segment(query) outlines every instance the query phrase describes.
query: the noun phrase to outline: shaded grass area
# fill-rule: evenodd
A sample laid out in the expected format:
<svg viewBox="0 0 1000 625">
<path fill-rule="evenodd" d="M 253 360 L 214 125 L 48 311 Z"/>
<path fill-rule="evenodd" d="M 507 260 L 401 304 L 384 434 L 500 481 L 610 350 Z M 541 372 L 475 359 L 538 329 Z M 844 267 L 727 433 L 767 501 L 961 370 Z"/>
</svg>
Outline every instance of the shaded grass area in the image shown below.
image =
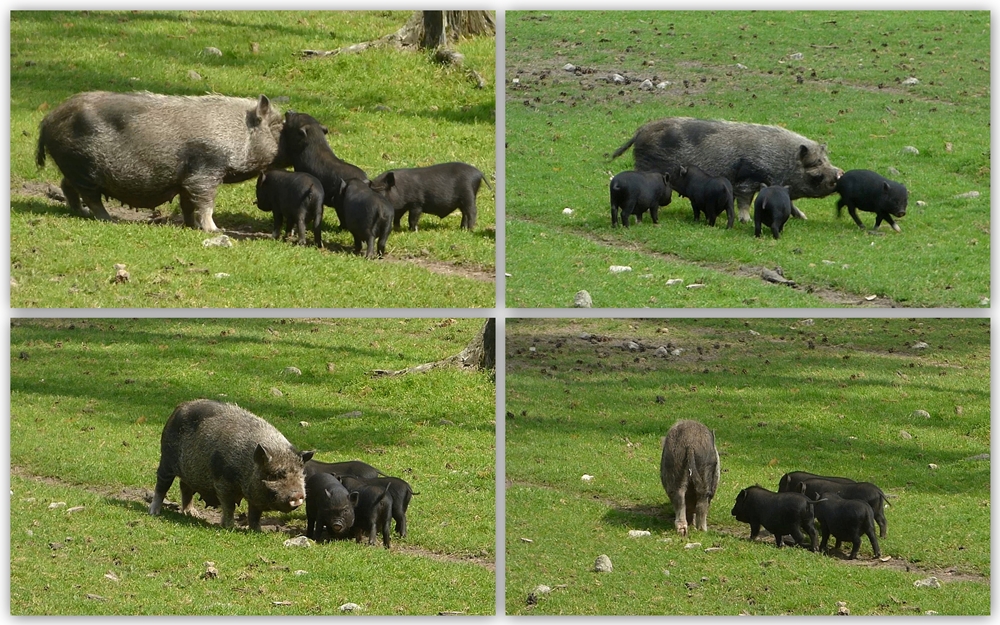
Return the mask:
<svg viewBox="0 0 1000 625">
<path fill-rule="evenodd" d="M 373 369 L 399 369 L 457 354 L 478 331 L 481 320 L 18 320 L 11 331 L 11 464 L 18 469 L 12 502 L 12 613 L 75 613 L 226 613 L 227 603 L 203 602 L 202 592 L 224 602 L 248 593 L 237 613 L 334 613 L 341 604 L 351 600 L 373 614 L 418 614 L 463 610 L 478 614 L 494 612 L 493 572 L 485 565 L 494 561 L 494 384 L 488 375 L 447 368 L 395 378 L 372 378 Z M 265 526 L 277 524 L 277 532 L 226 531 L 207 520 L 185 518 L 170 510 L 149 518 L 144 499 L 153 489 L 162 427 L 176 403 L 200 397 L 234 402 L 269 421 L 301 449 L 313 449 L 322 461 L 361 459 L 410 482 L 417 493 L 408 512 L 408 537 L 394 537 L 392 552 L 340 541 L 301 551 L 282 547 L 283 539 L 305 533 L 305 511 L 264 514 Z M 204 560 L 227 562 L 219 584 L 199 586 Z M 66 509 L 48 510 L 53 500 L 86 507 L 72 519 L 87 522 L 69 532 Z M 128 585 L 101 588 L 102 566 L 132 579 Z M 179 587 L 199 587 L 168 600 L 150 590 L 169 581 Z M 315 585 L 350 578 L 342 587 L 352 598 L 317 592 Z M 386 593 L 402 579 L 436 578 L 426 589 L 411 585 Z M 47 546 L 64 535 L 75 537 L 66 553 Z M 108 588 L 117 588 L 111 602 L 85 601 L 88 591 L 110 598 Z M 130 550 L 114 537 L 123 530 L 139 548 Z M 292 606 L 270 606 L 271 595 L 286 595 Z M 280 566 L 308 570 L 312 578 L 294 576 Z M 255 561 L 266 572 L 257 584 L 252 576 Z M 148 544 L 170 546 L 161 554 L 151 555 Z M 73 572 L 57 588 L 48 578 Z M 129 568 L 114 563 L 125 553 Z M 180 500 L 176 484 L 167 499 Z"/>
<path fill-rule="evenodd" d="M 507 613 L 832 614 L 835 601 L 847 601 L 852 614 L 900 614 L 931 610 L 944 614 L 983 614 L 989 612 L 989 323 L 985 320 L 752 320 L 512 320 L 508 323 L 506 456 L 507 489 Z M 888 536 L 879 542 L 890 562 L 874 562 L 866 539 L 857 562 L 790 549 L 777 550 L 771 537 L 748 542 L 749 528 L 729 515 L 738 491 L 756 483 L 775 491 L 779 476 L 796 469 L 875 482 L 889 495 Z M 709 516 L 709 530 L 680 537 L 673 528 L 673 513 L 659 480 L 660 438 L 679 419 L 696 419 L 714 429 L 723 473 Z M 914 589 L 913 582 L 931 575 L 943 580 L 945 593 Z M 525 598 L 538 584 L 565 585 L 529 606 Z M 595 557 L 609 554 L 616 569 L 608 576 L 592 573 Z M 680 353 L 662 358 L 651 355 L 659 345 Z M 651 537 L 629 539 L 630 529 L 649 530 Z M 638 351 L 622 347 L 625 341 L 635 341 Z"/>
<path fill-rule="evenodd" d="M 908 215 L 901 222 L 902 236 L 885 229 L 877 236 L 860 231 L 847 216 L 835 218 L 835 197 L 795 202 L 810 219 L 790 221 L 780 241 L 752 238 L 752 225 L 742 224 L 722 233 L 693 222 L 689 202 L 678 196 L 661 213 L 660 228 L 643 225 L 619 233 L 625 247 L 638 241 L 647 254 L 670 253 L 692 262 L 731 262 L 782 267 L 792 280 L 818 288 L 877 293 L 907 306 L 981 306 L 989 296 L 989 144 L 980 130 L 989 124 L 988 13 L 892 12 L 850 14 L 843 12 L 511 12 L 507 30 L 507 215 L 551 227 L 569 227 L 552 234 L 567 237 L 610 233 L 607 183 L 613 174 L 633 166 L 630 154 L 613 161 L 609 155 L 647 121 L 673 116 L 717 118 L 782 126 L 828 145 L 831 161 L 843 169 L 871 169 L 906 185 L 910 192 Z M 515 234 L 508 244 L 508 259 L 530 266 L 538 248 Z M 722 291 L 715 296 L 716 306 L 741 306 Z M 623 306 L 645 306 L 633 293 L 622 292 Z M 638 86 L 646 78 L 666 88 L 646 91 Z M 530 299 L 513 284 L 508 298 Z M 918 147 L 918 156 L 902 154 L 903 146 Z M 615 72 L 627 78 L 623 85 L 608 79 Z M 901 83 L 911 75 L 921 81 L 912 87 Z M 972 199 L 954 197 L 970 191 L 980 194 Z M 566 206 L 575 210 L 572 220 L 561 213 Z M 862 214 L 869 229 L 875 216 Z M 567 62 L 583 70 L 566 72 Z"/>
<path fill-rule="evenodd" d="M 463 68 L 446 68 L 432 62 L 427 54 L 380 49 L 317 60 L 300 59 L 303 49 L 331 49 L 393 33 L 408 19 L 408 12 L 243 12 L 14 12 L 11 17 L 11 137 L 12 251 L 22 257 L 45 240 L 68 236 L 80 241 L 55 257 L 47 255 L 25 272 L 15 263 L 12 302 L 16 307 L 120 305 L 118 289 L 103 284 L 86 298 L 47 282 L 62 275 L 56 263 L 70 269 L 69 277 L 84 279 L 100 258 L 102 270 L 114 272 L 102 259 L 123 239 L 130 250 L 154 249 L 166 243 L 162 230 L 148 225 L 110 235 L 104 225 L 72 216 L 64 205 L 43 197 L 44 183 L 59 184 L 61 176 L 52 162 L 40 172 L 35 166 L 37 127 L 45 114 L 75 92 L 94 90 L 125 91 L 141 90 L 180 95 L 215 93 L 252 98 L 264 92 L 279 109 L 307 112 L 331 128 L 327 139 L 338 156 L 363 168 L 372 177 L 385 170 L 459 160 L 476 165 L 492 181 L 495 177 L 495 41 L 491 38 L 464 39 L 455 46 L 487 83 L 478 90 Z M 326 254 L 313 249 L 307 261 L 291 245 L 265 241 L 270 249 L 267 264 L 283 274 L 260 277 L 265 293 L 254 299 L 247 276 L 260 270 L 254 259 L 238 252 L 227 261 L 227 271 L 240 283 L 222 297 L 197 280 L 177 279 L 184 294 L 172 303 L 154 293 L 132 294 L 129 306 L 300 306 L 298 294 L 310 288 L 332 306 L 492 306 L 493 289 L 464 274 L 492 272 L 495 264 L 495 194 L 484 185 L 478 198 L 479 218 L 475 233 L 459 231 L 459 213 L 444 219 L 424 217 L 419 233 L 396 232 L 388 240 L 389 267 L 353 266 L 351 234 L 338 229 L 332 209 L 325 218 Z M 271 231 L 271 216 L 256 209 L 254 182 L 221 186 L 216 202 L 216 223 L 230 234 L 267 234 Z M 344 296 L 334 280 L 314 281 L 317 266 L 330 267 L 318 274 L 347 275 L 359 284 L 353 297 Z M 134 252 L 113 261 L 131 266 L 159 260 Z M 183 249 L 193 255 L 205 236 L 188 232 Z M 430 271 L 426 261 L 454 265 L 453 277 Z M 395 282 L 415 285 L 409 297 L 386 285 Z M 176 202 L 160 207 L 167 213 L 180 213 Z M 221 58 L 203 51 L 209 46 L 223 51 Z M 456 282 L 466 287 L 449 296 Z M 146 219 L 146 210 L 129 219 Z M 278 283 L 294 285 L 284 292 Z"/>
</svg>

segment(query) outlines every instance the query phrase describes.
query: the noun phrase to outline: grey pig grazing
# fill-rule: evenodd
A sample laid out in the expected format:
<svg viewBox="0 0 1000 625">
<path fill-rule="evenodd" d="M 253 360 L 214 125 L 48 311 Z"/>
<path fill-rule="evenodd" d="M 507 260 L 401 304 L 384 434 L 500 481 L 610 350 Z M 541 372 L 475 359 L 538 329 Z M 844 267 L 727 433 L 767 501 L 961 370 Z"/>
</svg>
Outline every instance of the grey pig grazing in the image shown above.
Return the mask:
<svg viewBox="0 0 1000 625">
<path fill-rule="evenodd" d="M 753 486 L 744 489 L 739 493 L 731 513 L 738 521 L 750 524 L 750 540 L 757 538 L 761 525 L 774 535 L 777 548 L 783 547 L 782 535 L 791 535 L 797 545 L 802 543 L 804 529 L 810 538 L 810 551 L 817 551 L 817 536 L 814 524 L 814 502 L 799 493 L 775 493 L 758 486 Z"/>
<path fill-rule="evenodd" d="M 314 238 L 317 247 L 322 248 L 321 228 L 323 217 L 323 203 L 324 193 L 322 183 L 310 174 L 280 170 L 270 170 L 259 175 L 256 187 L 257 205 L 260 210 L 273 213 L 273 238 L 277 240 L 281 237 L 282 222 L 285 221 L 285 236 L 287 237 L 293 226 L 297 227 L 298 245 L 306 245 L 306 233 L 305 226 L 307 218 L 312 222 Z"/>
<path fill-rule="evenodd" d="M 191 514 L 194 494 L 199 493 L 208 505 L 219 505 L 222 509 L 221 527 L 233 527 L 235 507 L 245 498 L 248 504 L 248 523 L 251 530 L 261 531 L 261 513 L 270 509 L 288 513 L 305 502 L 305 491 L 303 466 L 313 455 L 312 451 L 302 452 L 295 448 L 278 430 L 262 419 L 233 404 L 201 399 L 179 404 L 166 422 L 161 437 L 161 454 L 155 489 L 149 511 L 151 515 L 159 515 L 165 496 L 175 477 L 179 477 L 182 500 L 181 513 Z"/>
<path fill-rule="evenodd" d="M 621 213 L 621 222 L 624 227 L 629 227 L 630 215 L 635 215 L 637 222 L 641 222 L 642 214 L 648 210 L 654 224 L 658 223 L 658 207 L 670 205 L 672 193 L 668 174 L 630 171 L 623 171 L 613 177 L 609 185 L 612 227 L 617 226 L 619 209 Z"/>
<path fill-rule="evenodd" d="M 318 473 L 325 473 L 337 476 L 350 476 L 364 478 L 388 477 L 385 473 L 366 463 L 357 460 L 332 463 L 328 463 L 315 460 L 309 460 L 305 465 L 305 475 L 307 479 L 312 475 Z"/>
<path fill-rule="evenodd" d="M 270 167 L 284 167 L 284 157 L 278 150 L 283 117 L 262 94 L 258 100 L 221 96 L 167 96 L 147 92 L 131 93 L 89 92 L 74 95 L 47 114 L 40 124 L 36 163 L 43 168 L 47 150 L 64 176 L 61 186 L 69 208 L 83 216 L 111 220 L 101 196 L 112 197 L 132 207 L 153 208 L 179 197 L 186 226 L 210 232 L 218 229 L 212 217 L 218 185 L 248 180 Z"/>
<path fill-rule="evenodd" d="M 353 525 L 355 519 L 354 508 L 358 505 L 359 493 L 348 491 L 336 476 L 325 473 L 317 473 L 308 477 L 305 483 L 306 487 L 307 537 L 317 541 L 322 537 L 324 529 L 328 530 L 331 537 L 344 537 Z"/>
<path fill-rule="evenodd" d="M 852 499 L 845 499 L 832 492 L 824 492 L 816 496 L 815 517 L 819 521 L 822 535 L 820 545 L 821 550 L 825 552 L 829 537 L 832 533 L 836 540 L 835 549 L 839 549 L 842 541 L 850 541 L 853 547 L 848 559 L 855 559 L 860 548 L 862 535 L 867 535 L 872 546 L 874 558 L 879 558 L 881 554 L 874 528 L 875 524 L 873 510 L 866 502 Z"/>
<path fill-rule="evenodd" d="M 836 204 L 838 219 L 842 209 L 846 205 L 850 215 L 860 229 L 864 230 L 864 226 L 857 214 L 857 210 L 876 213 L 876 219 L 873 231 L 878 230 L 883 220 L 887 221 L 894 231 L 898 233 L 902 231 L 892 218 L 905 216 L 908 199 L 908 191 L 902 184 L 887 179 L 873 171 L 865 170 L 849 170 L 837 181 L 836 190 L 841 195 Z"/>
<path fill-rule="evenodd" d="M 774 239 L 779 239 L 784 226 L 791 214 L 791 201 L 788 194 L 788 188 L 783 186 L 771 186 L 763 185 L 754 202 L 754 229 L 755 237 L 761 237 L 762 225 L 766 225 L 771 229 Z"/>
<path fill-rule="evenodd" d="M 341 195 L 343 199 L 342 224 L 354 237 L 354 254 L 361 254 L 362 242 L 367 244 L 366 258 L 373 259 L 376 254 L 376 238 L 378 239 L 377 252 L 379 257 L 384 255 L 387 240 L 392 230 L 393 209 L 385 196 L 387 184 L 390 189 L 394 181 L 394 175 L 390 172 L 383 180 L 382 186 L 377 186 L 373 183 L 356 179 L 346 180 L 341 183 Z"/>
<path fill-rule="evenodd" d="M 391 541 L 390 534 L 392 517 L 393 499 L 388 484 L 373 484 L 366 480 L 346 476 L 341 480 L 349 492 L 359 492 L 359 501 L 355 508 L 355 522 L 353 532 L 357 542 L 362 542 L 366 537 L 371 545 L 376 544 L 376 534 L 381 531 L 384 547 L 389 550 Z"/>
<path fill-rule="evenodd" d="M 808 479 L 820 479 L 833 482 L 848 484 L 855 483 L 855 481 L 849 478 L 829 476 L 822 476 L 802 471 L 796 471 L 784 474 L 780 479 L 777 492 L 800 492 L 800 484 Z"/>
<path fill-rule="evenodd" d="M 887 500 L 885 494 L 877 485 L 868 482 L 842 483 L 813 478 L 802 482 L 800 486 L 800 492 L 812 499 L 818 494 L 833 492 L 846 499 L 854 499 L 864 501 L 872 508 L 875 520 L 878 524 L 880 529 L 880 537 L 885 538 L 887 530 L 887 522 L 884 512 L 884 504 Z"/>
<path fill-rule="evenodd" d="M 700 213 L 704 212 L 708 225 L 714 227 L 717 216 L 723 213 L 727 214 L 727 229 L 731 229 L 735 220 L 733 187 L 729 180 L 722 176 L 712 177 L 708 175 L 695 165 L 679 168 L 677 177 L 674 181 L 674 189 L 681 195 L 688 198 L 692 206 L 695 222 L 699 220 Z"/>
<path fill-rule="evenodd" d="M 680 166 L 695 165 L 711 176 L 725 176 L 732 184 L 739 210 L 740 223 L 750 221 L 750 202 L 762 183 L 788 185 L 791 201 L 802 197 L 819 198 L 832 194 L 843 171 L 830 164 L 825 146 L 781 127 L 738 122 L 675 117 L 650 122 L 640 127 L 632 138 L 612 154 L 614 159 L 634 145 L 635 169 L 670 173 L 673 180 Z M 793 215 L 800 218 L 806 216 L 793 206 Z"/>
<path fill-rule="evenodd" d="M 675 511 L 675 525 L 681 536 L 686 536 L 689 524 L 702 531 L 707 531 L 707 517 L 711 501 L 718 487 L 720 476 L 720 465 L 713 432 L 700 422 L 689 420 L 680 420 L 671 427 L 663 442 L 660 471 L 661 481 Z"/>
<path fill-rule="evenodd" d="M 477 214 L 476 198 L 482 181 L 492 190 L 484 174 L 474 166 L 460 162 L 450 162 L 426 167 L 390 170 L 379 175 L 373 182 L 373 186 L 384 185 L 387 176 L 392 173 L 395 183 L 387 190 L 386 197 L 394 209 L 394 227 L 399 229 L 402 215 L 408 212 L 409 231 L 417 231 L 421 214 L 426 213 L 443 218 L 458 209 L 462 215 L 460 228 L 474 230 Z"/>
</svg>

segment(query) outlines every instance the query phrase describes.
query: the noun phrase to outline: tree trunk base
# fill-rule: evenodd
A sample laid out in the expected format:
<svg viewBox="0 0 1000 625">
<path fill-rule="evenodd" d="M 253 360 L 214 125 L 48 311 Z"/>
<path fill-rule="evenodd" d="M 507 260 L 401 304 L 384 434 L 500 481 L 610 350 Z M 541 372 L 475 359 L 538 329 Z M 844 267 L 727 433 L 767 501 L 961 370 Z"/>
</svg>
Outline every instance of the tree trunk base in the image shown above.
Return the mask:
<svg viewBox="0 0 1000 625">
<path fill-rule="evenodd" d="M 393 377 L 413 373 L 423 373 L 438 368 L 449 366 L 457 366 L 464 369 L 489 370 L 495 370 L 495 319 L 490 318 L 479 333 L 460 353 L 441 360 L 422 364 L 400 370 L 373 370 L 370 374 L 374 377 Z"/>
</svg>

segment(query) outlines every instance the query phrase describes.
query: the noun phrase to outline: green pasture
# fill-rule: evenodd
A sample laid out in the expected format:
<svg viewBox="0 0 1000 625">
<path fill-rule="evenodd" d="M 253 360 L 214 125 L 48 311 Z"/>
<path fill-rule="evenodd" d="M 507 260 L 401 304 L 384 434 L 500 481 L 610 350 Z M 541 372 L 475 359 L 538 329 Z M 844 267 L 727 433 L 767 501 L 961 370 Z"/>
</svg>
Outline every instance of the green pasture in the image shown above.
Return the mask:
<svg viewBox="0 0 1000 625">
<path fill-rule="evenodd" d="M 990 614 L 990 384 L 989 321 L 984 319 L 520 320 L 507 321 L 506 434 L 506 610 L 508 614 L 760 614 L 833 615 L 842 601 L 853 615 Z M 777 549 L 770 534 L 750 542 L 748 526 L 730 515 L 738 491 L 755 483 L 775 491 L 780 475 L 796 469 L 874 482 L 888 494 L 888 535 L 879 542 L 885 561 L 875 560 L 866 537 L 857 560 L 846 561 L 849 550 L 824 555 L 797 548 Z M 659 480 L 660 439 L 678 419 L 696 419 L 714 430 L 721 461 L 721 480 L 709 513 L 708 531 L 679 536 L 674 527 L 674 512 Z M 611 573 L 594 573 L 595 559 L 603 553 L 613 561 Z M 920 588 L 914 583 L 934 576 L 941 588 Z M 649 531 L 647 536 L 629 537 L 630 530 Z M 652 355 L 663 345 L 667 357 Z"/>
<path fill-rule="evenodd" d="M 507 303 L 513 307 L 566 307 L 579 289 L 605 290 L 600 307 L 687 307 L 692 302 L 681 290 L 665 288 L 666 280 L 706 269 L 728 273 L 747 286 L 734 290 L 725 276 L 713 276 L 699 294 L 714 307 L 784 307 L 788 297 L 782 289 L 761 281 L 759 268 L 781 266 L 786 278 L 796 281 L 805 306 L 873 305 L 916 307 L 974 307 L 989 306 L 990 208 L 990 70 L 990 17 L 988 12 L 902 11 L 856 12 L 622 11 L 544 12 L 515 11 L 506 13 L 506 114 Z M 614 174 L 634 167 L 632 151 L 612 161 L 610 155 L 648 121 L 675 116 L 723 119 L 781 126 L 827 145 L 831 162 L 842 169 L 870 169 L 908 186 L 909 204 L 898 235 L 885 225 L 875 234 L 858 229 L 847 214 L 836 218 L 836 196 L 795 201 L 809 219 L 789 221 L 780 240 L 753 237 L 753 222 L 727 229 L 694 222 L 688 200 L 675 195 L 654 226 L 649 219 L 628 229 L 611 229 L 608 184 Z M 552 264 L 543 248 L 581 248 L 596 243 L 602 247 Z M 610 291 L 603 287 L 611 264 L 634 266 Z M 688 268 L 640 271 L 633 264 L 657 265 L 663 255 Z M 659 293 L 652 303 L 639 275 L 651 272 Z M 525 223 L 547 233 L 548 241 L 539 241 Z M 874 213 L 860 213 L 867 230 L 874 224 Z M 904 153 L 903 147 L 916 147 L 919 154 Z M 647 78 L 654 87 L 640 88 Z"/>
<path fill-rule="evenodd" d="M 16 319 L 11 326 L 10 496 L 11 614 L 57 615 L 234 614 L 287 615 L 341 614 L 341 605 L 355 603 L 359 614 L 495 613 L 495 386 L 491 374 L 446 367 L 394 377 L 373 377 L 373 370 L 398 370 L 458 354 L 481 328 L 482 320 L 418 319 L 333 320 Z M 169 506 L 156 518 L 148 514 L 164 423 L 176 404 L 196 397 L 234 402 L 269 421 L 300 449 L 314 449 L 318 460 L 360 459 L 408 481 L 416 493 L 408 512 L 408 537 L 393 536 L 391 550 L 347 541 L 315 544 L 307 548 L 283 546 L 284 540 L 305 534 L 305 510 L 264 514 L 264 533 L 249 532 L 244 521 L 226 531 L 197 503 L 198 517 L 185 517 Z M 214 580 L 202 577 L 211 561 L 220 574 Z M 176 481 L 166 499 L 180 501 Z"/>
<path fill-rule="evenodd" d="M 11 13 L 11 306 L 18 307 L 493 307 L 495 298 L 495 194 L 484 185 L 480 190 L 476 231 L 460 231 L 458 211 L 442 221 L 430 215 L 421 220 L 419 233 L 395 232 L 389 238 L 387 259 L 373 263 L 352 255 L 353 237 L 339 228 L 333 209 L 325 211 L 324 250 L 271 240 L 272 215 L 256 209 L 254 181 L 219 187 L 214 220 L 234 241 L 233 248 L 206 248 L 201 244 L 212 235 L 180 227 L 177 200 L 159 209 L 171 223 L 153 226 L 149 210 L 131 211 L 110 200 L 108 207 L 120 218 L 115 224 L 81 219 L 47 195 L 48 185 L 59 186 L 61 175 L 51 158 L 41 171 L 34 164 L 39 124 L 45 114 L 77 91 L 144 91 L 180 95 L 220 94 L 243 97 L 268 96 L 277 108 L 309 113 L 329 127 L 328 141 L 336 154 L 374 176 L 385 170 L 459 160 L 478 166 L 495 187 L 495 40 L 491 36 L 460 40 L 454 47 L 466 57 L 461 68 L 437 65 L 428 53 L 375 48 L 359 53 L 312 59 L 302 58 L 302 50 L 332 50 L 394 33 L 408 20 L 410 12 L 374 11 L 216 11 L 90 12 L 19 11 Z M 115 282 L 115 264 L 125 264 L 130 281 Z M 481 90 L 469 70 L 477 72 L 486 82 Z M 221 58 L 205 51 L 209 46 L 222 52 Z"/>
</svg>

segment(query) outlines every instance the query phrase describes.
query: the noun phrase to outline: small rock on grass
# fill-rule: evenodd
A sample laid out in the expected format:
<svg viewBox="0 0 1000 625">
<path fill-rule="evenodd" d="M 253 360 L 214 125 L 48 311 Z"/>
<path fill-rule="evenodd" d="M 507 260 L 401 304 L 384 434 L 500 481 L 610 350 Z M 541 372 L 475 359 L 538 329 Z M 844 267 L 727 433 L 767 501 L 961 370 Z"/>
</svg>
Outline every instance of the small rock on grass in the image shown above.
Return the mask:
<svg viewBox="0 0 1000 625">
<path fill-rule="evenodd" d="M 351 602 L 340 605 L 338 609 L 342 612 L 351 612 L 358 611 L 362 607 L 358 604 Z"/>
<path fill-rule="evenodd" d="M 628 534 L 630 538 L 638 538 L 652 535 L 650 531 L 640 530 L 629 530 Z"/>
<path fill-rule="evenodd" d="M 903 154 L 919 155 L 919 151 L 916 147 L 912 146 L 904 146 L 901 151 Z"/>
<path fill-rule="evenodd" d="M 911 346 L 911 349 L 925 349 L 929 347 L 927 343 L 922 341 L 918 341 Z"/>
<path fill-rule="evenodd" d="M 592 298 L 588 291 L 582 290 L 575 293 L 573 306 L 579 308 L 591 308 L 593 303 Z"/>
<path fill-rule="evenodd" d="M 918 588 L 941 588 L 941 583 L 936 577 L 932 576 L 925 579 L 915 581 L 914 586 Z"/>
<path fill-rule="evenodd" d="M 226 235 L 219 235 L 219 236 L 203 240 L 202 244 L 205 247 L 232 247 L 233 244 L 231 239 Z"/>
<path fill-rule="evenodd" d="M 283 545 L 286 547 L 309 547 L 313 545 L 313 541 L 305 536 L 297 536 L 297 537 L 288 539 L 284 541 Z"/>
<path fill-rule="evenodd" d="M 912 413 L 914 417 L 929 419 L 931 415 L 925 410 L 916 410 Z"/>
<path fill-rule="evenodd" d="M 594 567 L 594 572 L 604 573 L 611 572 L 613 568 L 612 563 L 610 559 L 607 555 L 603 554 L 598 556 L 595 562 Z"/>
<path fill-rule="evenodd" d="M 613 265 L 608 268 L 611 273 L 618 273 L 631 272 L 632 268 L 629 266 L 623 266 Z"/>
<path fill-rule="evenodd" d="M 301 370 L 296 367 L 292 366 L 291 366 L 284 368 L 284 373 L 293 375 L 297 375 L 301 376 L 302 374 Z"/>
<path fill-rule="evenodd" d="M 981 194 L 977 191 L 971 191 L 960 194 L 954 196 L 955 199 L 971 199 L 978 198 Z"/>
<path fill-rule="evenodd" d="M 208 46 L 203 49 L 203 54 L 212 56 L 216 56 L 220 57 L 224 55 L 221 50 L 215 47 Z"/>
<path fill-rule="evenodd" d="M 536 595 L 547 594 L 552 591 L 551 587 L 544 585 L 539 585 L 531 592 Z"/>
<path fill-rule="evenodd" d="M 665 282 L 667 286 L 672 286 L 676 284 L 683 284 L 684 280 L 679 278 L 675 278 L 673 279 L 669 279 Z"/>
</svg>

